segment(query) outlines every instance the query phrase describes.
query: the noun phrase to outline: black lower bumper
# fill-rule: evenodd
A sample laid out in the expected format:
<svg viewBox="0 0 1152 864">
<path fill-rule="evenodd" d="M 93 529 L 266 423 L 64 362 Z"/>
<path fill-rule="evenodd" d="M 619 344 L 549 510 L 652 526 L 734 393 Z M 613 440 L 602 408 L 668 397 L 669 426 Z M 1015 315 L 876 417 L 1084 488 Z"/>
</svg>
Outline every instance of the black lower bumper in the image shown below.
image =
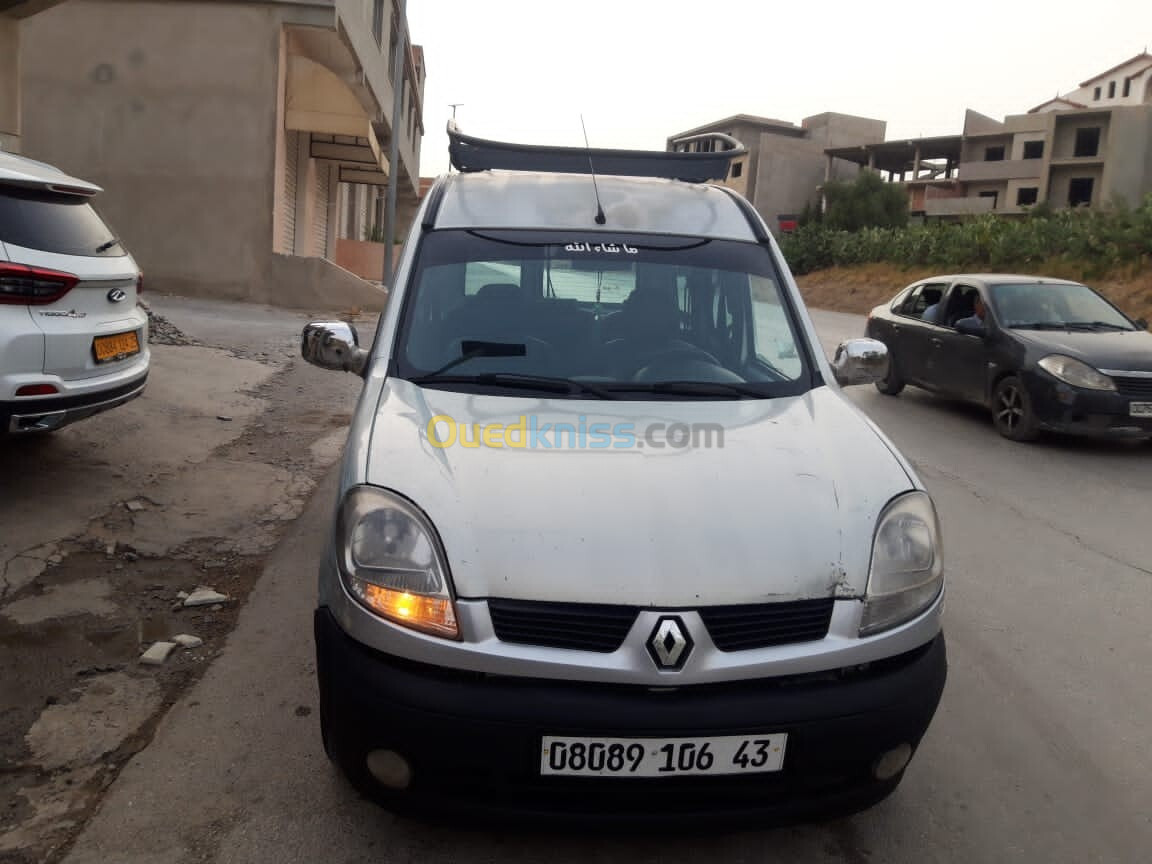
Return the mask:
<svg viewBox="0 0 1152 864">
<path fill-rule="evenodd" d="M 761 825 L 833 817 L 866 808 L 888 796 L 900 779 L 876 780 L 872 770 L 879 755 L 905 742 L 916 748 L 936 709 L 946 678 L 946 651 L 942 636 L 911 653 L 849 671 L 684 688 L 659 692 L 642 687 L 494 677 L 417 664 L 378 653 L 347 637 L 326 608 L 314 615 L 322 712 L 329 752 L 360 790 L 395 809 L 417 810 L 433 816 L 522 817 L 552 821 L 572 819 L 634 823 L 675 820 L 689 814 L 736 823 Z M 789 734 L 783 770 L 768 774 L 662 778 L 580 778 L 540 776 L 541 736 L 672 737 L 781 732 Z M 388 791 L 375 782 L 365 767 L 368 752 L 389 749 L 406 757 L 412 768 L 412 782 L 404 792 Z"/>
<path fill-rule="evenodd" d="M 1143 438 L 1152 436 L 1152 417 L 1132 416 L 1132 403 L 1146 403 L 1152 401 L 1110 391 L 1096 391 L 1073 387 L 1044 374 L 1036 373 L 1025 377 L 1038 426 L 1043 430 L 1081 436 L 1117 438 Z"/>
<path fill-rule="evenodd" d="M 142 395 L 148 378 L 146 374 L 116 387 L 79 395 L 47 397 L 6 401 L 0 402 L 0 433 L 20 434 L 51 431 L 114 408 Z"/>
</svg>

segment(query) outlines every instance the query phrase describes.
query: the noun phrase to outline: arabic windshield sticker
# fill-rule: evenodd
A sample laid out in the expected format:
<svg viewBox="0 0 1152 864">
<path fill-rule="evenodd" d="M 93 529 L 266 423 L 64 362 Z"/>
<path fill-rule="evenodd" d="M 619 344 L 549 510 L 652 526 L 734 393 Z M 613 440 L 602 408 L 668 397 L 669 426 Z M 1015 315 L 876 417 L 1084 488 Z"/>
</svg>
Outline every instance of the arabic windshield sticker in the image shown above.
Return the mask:
<svg viewBox="0 0 1152 864">
<path fill-rule="evenodd" d="M 633 255 L 638 254 L 638 248 L 627 244 L 576 242 L 567 244 L 562 248 L 567 252 L 581 252 L 595 254 L 626 254 Z"/>
</svg>

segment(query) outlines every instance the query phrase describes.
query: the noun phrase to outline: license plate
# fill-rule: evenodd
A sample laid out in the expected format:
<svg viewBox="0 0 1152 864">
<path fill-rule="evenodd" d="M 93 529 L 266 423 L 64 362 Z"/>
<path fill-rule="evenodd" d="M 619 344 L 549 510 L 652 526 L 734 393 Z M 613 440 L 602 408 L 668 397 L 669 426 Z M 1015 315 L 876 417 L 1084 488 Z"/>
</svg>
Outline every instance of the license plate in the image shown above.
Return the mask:
<svg viewBox="0 0 1152 864">
<path fill-rule="evenodd" d="M 1152 402 L 1132 402 L 1130 405 L 1130 416 L 1135 417 L 1143 417 L 1152 418 Z"/>
<path fill-rule="evenodd" d="M 682 738 L 582 738 L 544 736 L 542 742 L 540 770 L 542 775 L 636 777 L 662 777 L 776 772 L 782 769 L 787 733 L 772 734 Z"/>
<path fill-rule="evenodd" d="M 138 333 L 134 330 L 124 333 L 95 337 L 93 341 L 93 350 L 96 361 L 102 363 L 121 359 L 139 353 L 140 349 Z"/>
</svg>

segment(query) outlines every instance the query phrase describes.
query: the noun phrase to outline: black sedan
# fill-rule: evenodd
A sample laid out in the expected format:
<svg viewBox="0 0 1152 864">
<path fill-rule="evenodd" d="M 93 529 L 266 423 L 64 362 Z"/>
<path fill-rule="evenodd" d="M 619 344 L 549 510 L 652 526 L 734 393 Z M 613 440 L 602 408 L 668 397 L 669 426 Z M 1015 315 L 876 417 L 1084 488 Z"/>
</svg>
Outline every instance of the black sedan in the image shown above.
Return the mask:
<svg viewBox="0 0 1152 864">
<path fill-rule="evenodd" d="M 876 385 L 882 394 L 897 395 L 907 383 L 946 396 L 988 405 L 998 432 L 1014 441 L 1032 440 L 1044 431 L 1114 437 L 1152 438 L 1152 336 L 1145 320 L 1133 321 L 1090 288 L 1074 282 L 1031 276 L 981 274 L 941 276 L 923 280 L 906 287 L 890 303 L 871 310 L 866 334 L 887 344 L 892 363 L 886 380 Z"/>
</svg>

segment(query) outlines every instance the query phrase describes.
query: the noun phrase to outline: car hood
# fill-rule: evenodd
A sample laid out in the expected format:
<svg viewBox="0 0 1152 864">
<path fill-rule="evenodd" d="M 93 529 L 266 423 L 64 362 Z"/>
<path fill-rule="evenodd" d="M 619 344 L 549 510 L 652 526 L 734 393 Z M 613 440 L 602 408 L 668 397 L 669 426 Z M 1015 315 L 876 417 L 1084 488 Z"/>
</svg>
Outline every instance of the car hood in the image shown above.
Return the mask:
<svg viewBox="0 0 1152 864">
<path fill-rule="evenodd" d="M 1152 333 L 1144 330 L 1135 331 L 1079 332 L 1012 330 L 1016 336 L 1048 353 L 1056 353 L 1074 357 L 1099 369 L 1134 371 L 1152 371 Z"/>
<path fill-rule="evenodd" d="M 676 607 L 862 595 L 866 588 L 873 532 L 879 512 L 891 498 L 914 487 L 913 481 L 872 425 L 835 390 L 821 386 L 802 396 L 768 400 L 623 402 L 476 395 L 421 388 L 402 379 L 384 382 L 368 447 L 367 482 L 401 493 L 422 508 L 440 533 L 458 596 L 469 598 L 489 597 Z M 542 431 L 563 422 L 592 431 L 594 424 L 629 424 L 638 439 L 651 424 L 664 424 L 644 447 L 579 448 L 434 446 L 427 430 L 435 417 L 451 417 L 459 424 L 535 424 Z M 674 424 L 714 423 L 723 446 L 671 447 L 662 430 Z M 438 436 L 447 435 L 448 424 L 440 420 Z"/>
</svg>

